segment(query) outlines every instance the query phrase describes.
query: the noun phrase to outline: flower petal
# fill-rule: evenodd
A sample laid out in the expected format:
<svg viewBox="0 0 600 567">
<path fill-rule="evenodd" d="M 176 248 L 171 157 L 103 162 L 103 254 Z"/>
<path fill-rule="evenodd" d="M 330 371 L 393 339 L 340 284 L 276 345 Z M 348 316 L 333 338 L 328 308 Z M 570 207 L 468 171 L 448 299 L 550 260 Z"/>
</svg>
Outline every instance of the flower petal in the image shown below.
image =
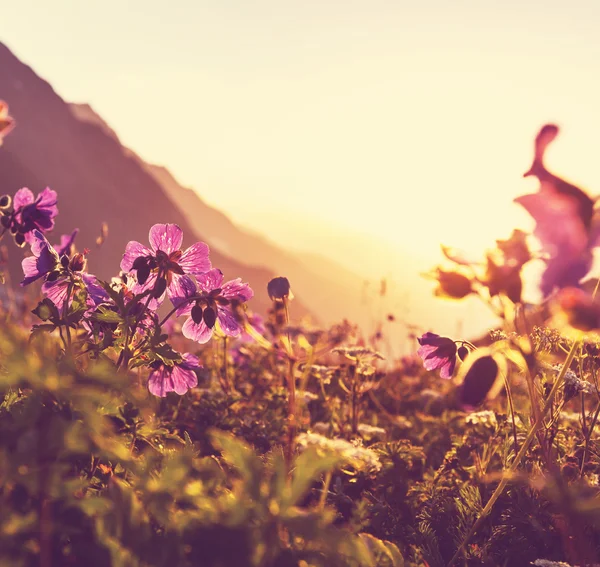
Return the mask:
<svg viewBox="0 0 600 567">
<path fill-rule="evenodd" d="M 241 278 L 238 278 L 225 283 L 222 287 L 221 295 L 226 298 L 241 301 L 247 301 L 253 297 L 254 293 L 248 284 L 242 282 Z"/>
<path fill-rule="evenodd" d="M 220 288 L 223 280 L 223 273 L 218 269 L 212 269 L 207 272 L 196 276 L 197 281 L 200 288 L 204 291 L 208 293 L 215 289 Z"/>
<path fill-rule="evenodd" d="M 70 280 L 66 278 L 62 278 L 51 282 L 45 282 L 42 287 L 42 291 L 56 306 L 61 313 L 66 302 L 69 289 Z"/>
<path fill-rule="evenodd" d="M 183 240 L 183 231 L 177 224 L 156 224 L 149 230 L 149 242 L 154 252 L 160 250 L 168 254 L 180 250 Z"/>
<path fill-rule="evenodd" d="M 178 274 L 172 273 L 170 275 L 171 280 L 167 289 L 168 296 L 175 307 L 182 303 L 186 298 L 194 296 L 196 292 L 196 286 L 192 279 L 188 276 L 182 276 Z"/>
<path fill-rule="evenodd" d="M 579 254 L 586 248 L 588 240 L 587 229 L 578 211 L 577 201 L 570 197 L 551 190 L 547 190 L 539 193 L 525 195 L 518 197 L 514 201 L 524 207 L 537 223 L 533 233 L 539 240 L 544 250 L 553 257 L 559 254 Z"/>
<path fill-rule="evenodd" d="M 57 202 L 58 200 L 56 191 L 53 190 L 48 187 L 46 187 L 39 195 L 36 201 L 38 209 L 46 209 L 54 214 L 54 216 L 58 213 Z"/>
<path fill-rule="evenodd" d="M 154 395 L 160 397 L 166 397 L 166 393 L 169 391 L 173 391 L 171 376 L 171 372 L 163 364 L 157 369 L 153 370 L 150 374 L 148 381 L 148 390 Z"/>
<path fill-rule="evenodd" d="M 54 246 L 60 258 L 64 254 L 68 254 L 70 250 L 79 231 L 77 227 L 70 235 L 62 235 L 61 238 L 60 244 Z"/>
<path fill-rule="evenodd" d="M 31 190 L 27 188 L 20 188 L 15 194 L 13 200 L 13 209 L 16 211 L 21 208 L 34 202 L 34 196 Z"/>
<path fill-rule="evenodd" d="M 131 290 L 134 294 L 138 294 L 142 293 L 147 290 L 154 288 L 157 280 L 157 272 L 152 272 L 149 276 L 145 283 L 142 285 L 136 282 L 131 288 Z M 153 311 L 156 311 L 164 301 L 166 297 L 167 293 L 166 288 L 162 295 L 158 298 L 151 298 L 148 304 L 148 308 Z M 144 299 L 143 302 L 147 301 L 147 299 Z"/>
<path fill-rule="evenodd" d="M 144 257 L 153 255 L 150 249 L 149 249 L 140 243 L 136 241 L 131 241 L 126 245 L 126 249 L 121 262 L 120 266 L 123 271 L 127 272 L 131 271 L 134 261 L 139 257 Z"/>
<path fill-rule="evenodd" d="M 87 303 L 90 307 L 99 305 L 101 303 L 109 301 L 109 296 L 103 287 L 99 284 L 96 276 L 82 272 L 81 276 L 86 288 L 88 295 Z"/>
<path fill-rule="evenodd" d="M 173 389 L 177 394 L 182 395 L 186 393 L 189 389 L 198 385 L 198 379 L 196 374 L 192 369 L 184 368 L 181 366 L 176 364 L 173 369 L 171 376 Z"/>
<path fill-rule="evenodd" d="M 447 361 L 440 367 L 440 377 L 443 379 L 448 379 L 452 378 L 454 371 L 456 363 L 456 356 L 451 358 L 445 360 Z"/>
<path fill-rule="evenodd" d="M 52 271 L 59 261 L 56 251 L 52 248 L 42 233 L 38 231 L 33 231 L 34 239 L 31 245 L 31 251 L 33 256 L 26 258 L 22 261 L 22 267 L 25 277 L 19 285 L 25 286 L 42 277 Z"/>
<path fill-rule="evenodd" d="M 202 368 L 198 357 L 190 353 L 184 353 L 182 356 L 184 362 L 179 364 L 183 367 L 189 369 L 194 368 Z"/>
<path fill-rule="evenodd" d="M 420 345 L 432 345 L 436 346 L 440 344 L 439 343 L 440 335 L 431 332 L 427 332 L 417 339 Z"/>
<path fill-rule="evenodd" d="M 433 345 L 424 345 L 417 350 L 417 354 L 424 360 L 427 358 L 438 349 L 438 347 Z"/>
<path fill-rule="evenodd" d="M 218 314 L 217 317 L 220 329 L 227 335 L 234 337 L 240 336 L 241 330 L 241 326 L 235 318 L 231 310 L 224 307 L 218 306 L 217 310 Z"/>
<path fill-rule="evenodd" d="M 210 270 L 212 266 L 209 257 L 209 249 L 208 245 L 202 242 L 199 242 L 186 249 L 183 253 L 181 258 L 178 262 L 184 272 L 194 275 L 200 275 Z"/>
<path fill-rule="evenodd" d="M 179 278 L 175 284 L 176 288 L 172 296 L 171 293 L 171 285 L 169 288 L 169 297 L 174 306 L 178 308 L 176 312 L 177 316 L 187 315 L 191 312 L 194 302 L 185 300 L 198 294 L 198 290 L 194 281 L 190 278 L 186 276 L 179 276 L 173 273 L 173 278 L 174 280 L 176 275 Z"/>
<path fill-rule="evenodd" d="M 212 336 L 213 330 L 207 327 L 203 320 L 200 324 L 196 324 L 190 316 L 186 321 L 182 327 L 182 334 L 187 338 L 195 341 L 201 344 L 207 343 Z"/>
</svg>

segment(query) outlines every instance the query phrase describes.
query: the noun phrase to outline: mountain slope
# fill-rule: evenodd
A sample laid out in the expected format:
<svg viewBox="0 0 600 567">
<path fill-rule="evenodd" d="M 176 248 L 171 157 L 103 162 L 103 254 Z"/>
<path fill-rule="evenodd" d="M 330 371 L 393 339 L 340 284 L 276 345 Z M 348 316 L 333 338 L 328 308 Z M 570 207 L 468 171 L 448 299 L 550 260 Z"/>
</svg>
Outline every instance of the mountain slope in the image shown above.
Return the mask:
<svg viewBox="0 0 600 567">
<path fill-rule="evenodd" d="M 59 214 L 51 241 L 58 241 L 60 234 L 69 232 L 75 227 L 79 227 L 78 246 L 91 248 L 89 260 L 90 269 L 100 277 L 107 278 L 118 273 L 121 256 L 129 239 L 147 242 L 149 227 L 158 222 L 177 223 L 184 231 L 184 247 L 200 239 L 211 245 L 210 233 L 196 231 L 169 197 L 159 182 L 143 167 L 140 158 L 122 146 L 113 131 L 106 126 L 78 118 L 72 107 L 60 98 L 48 83 L 39 77 L 0 42 L 0 98 L 8 102 L 11 114 L 17 120 L 17 127 L 6 139 L 0 151 L 1 192 L 11 193 L 26 185 L 36 194 L 47 185 L 59 192 Z M 253 307 L 264 312 L 270 303 L 266 291 L 266 283 L 274 274 L 269 270 L 248 265 L 222 253 L 214 245 L 210 255 L 214 266 L 222 269 L 226 278 L 243 277 L 256 291 Z M 109 235 L 106 245 L 99 249 L 94 244 L 103 221 L 109 224 Z M 20 254 L 10 247 L 12 278 L 20 279 Z M 308 312 L 300 300 L 295 307 L 295 314 L 302 315 Z"/>
<path fill-rule="evenodd" d="M 210 235 L 208 240 L 213 250 L 218 250 L 223 254 L 243 259 L 246 264 L 258 267 L 268 267 L 289 278 L 295 295 L 302 298 L 319 320 L 326 323 L 333 323 L 351 315 L 356 322 L 363 324 L 368 320 L 368 314 L 360 302 L 361 291 L 364 285 L 362 278 L 323 257 L 313 266 L 310 261 L 304 261 L 294 254 L 281 249 L 264 237 L 238 227 L 222 212 L 206 204 L 194 190 L 182 187 L 166 167 L 148 164 L 133 155 L 164 189 L 166 193 L 182 212 L 190 226 L 198 233 Z M 110 136 L 116 137 L 113 131 L 87 104 L 71 105 L 73 113 L 81 120 L 96 124 Z"/>
<path fill-rule="evenodd" d="M 368 320 L 368 314 L 359 303 L 364 282 L 362 278 L 328 260 L 322 260 L 319 267 L 313 267 L 310 262 L 304 262 L 293 253 L 280 248 L 264 237 L 235 226 L 227 216 L 206 204 L 194 190 L 182 187 L 166 168 L 148 164 L 148 171 L 159 181 L 173 201 L 178 204 L 191 226 L 198 230 L 205 230 L 210 233 L 215 246 L 225 253 L 230 253 L 242 258 L 248 263 L 255 266 L 270 266 L 280 274 L 289 278 L 294 294 L 302 298 L 324 323 L 332 323 L 347 317 L 358 323 L 363 324 Z M 312 228 L 307 225 L 306 230 Z"/>
</svg>

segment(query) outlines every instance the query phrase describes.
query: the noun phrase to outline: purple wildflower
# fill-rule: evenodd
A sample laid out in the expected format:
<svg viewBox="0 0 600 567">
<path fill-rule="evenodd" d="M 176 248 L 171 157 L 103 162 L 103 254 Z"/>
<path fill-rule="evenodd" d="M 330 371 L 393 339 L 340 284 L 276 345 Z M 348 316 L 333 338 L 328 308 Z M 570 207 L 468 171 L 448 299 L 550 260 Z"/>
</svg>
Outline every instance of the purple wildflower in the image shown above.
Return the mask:
<svg viewBox="0 0 600 567">
<path fill-rule="evenodd" d="M 108 299 L 108 295 L 97 282 L 96 276 L 85 273 L 86 262 L 84 254 L 76 253 L 70 257 L 65 254 L 59 255 L 58 251 L 50 245 L 48 241 L 40 231 L 34 230 L 31 246 L 32 256 L 24 259 L 22 265 L 25 277 L 20 285 L 25 286 L 43 277 L 45 280 L 41 290 L 61 311 L 69 293 L 72 297 L 73 286 L 78 283 L 84 286 L 88 294 L 87 303 L 91 308 Z M 67 237 L 63 236 L 62 243 L 69 241 L 68 248 L 72 248 L 72 241 L 74 234 Z"/>
<path fill-rule="evenodd" d="M 584 191 L 549 172 L 543 162 L 546 148 L 557 136 L 559 129 L 554 125 L 546 125 L 539 132 L 535 141 L 535 154 L 532 166 L 523 176 L 536 176 L 540 183 L 540 189 L 538 193 L 520 196 L 514 200 L 526 209 L 536 222 L 534 233 L 539 240 L 544 251 L 548 254 L 547 267 L 542 277 L 541 286 L 542 294 L 546 297 L 556 288 L 578 285 L 580 280 L 589 272 L 593 259 L 591 250 L 596 244 L 595 230 L 593 226 L 594 202 Z"/>
<path fill-rule="evenodd" d="M 247 316 L 247 322 L 258 334 L 263 335 L 266 331 L 264 320 L 262 316 L 256 313 L 252 313 Z M 244 342 L 254 342 L 255 340 L 250 334 L 243 330 L 240 339 Z"/>
<path fill-rule="evenodd" d="M 150 249 L 136 241 L 130 241 L 127 245 L 121 264 L 121 269 L 127 273 L 135 269 L 137 281 L 134 291 L 138 294 L 151 288 L 159 306 L 163 300 L 166 292 L 171 300 L 183 295 L 183 283 L 192 281 L 186 274 L 199 276 L 211 269 L 211 263 L 209 259 L 209 248 L 204 242 L 198 242 L 182 252 L 183 232 L 180 227 L 174 224 L 156 224 L 150 229 L 149 234 Z"/>
<path fill-rule="evenodd" d="M 54 245 L 54 247 L 60 257 L 64 256 L 62 255 L 72 256 L 74 252 L 74 241 L 80 229 L 75 228 L 71 234 L 66 235 L 62 235 L 59 245 Z"/>
<path fill-rule="evenodd" d="M 287 299 L 292 299 L 293 295 L 291 291 L 290 286 L 289 280 L 285 277 L 275 277 L 268 282 L 267 289 L 270 299 L 274 301 L 283 301 Z"/>
<path fill-rule="evenodd" d="M 22 244 L 26 242 L 30 243 L 34 240 L 33 231 L 38 230 L 45 233 L 54 227 L 54 219 L 58 213 L 57 200 L 57 193 L 47 186 L 36 198 L 28 188 L 19 189 L 16 193 L 13 199 L 13 211 L 10 228 L 13 232 L 17 234 L 15 238 L 18 244 Z"/>
<path fill-rule="evenodd" d="M 33 233 L 33 240 L 31 244 L 31 251 L 33 255 L 22 260 L 22 268 L 25 276 L 20 285 L 25 286 L 41 278 L 46 276 L 60 267 L 60 260 L 59 255 L 40 231 L 35 230 Z"/>
<path fill-rule="evenodd" d="M 195 387 L 198 383 L 198 379 L 195 371 L 202 368 L 197 357 L 188 353 L 182 355 L 183 361 L 170 366 L 164 364 L 159 362 L 154 363 L 148 381 L 148 389 L 154 396 L 165 397 L 168 392 L 174 392 L 180 395 L 184 394 L 191 388 Z"/>
<path fill-rule="evenodd" d="M 456 344 L 452 339 L 440 336 L 431 332 L 427 332 L 417 340 L 421 346 L 417 351 L 418 355 L 422 358 L 425 369 L 430 371 L 440 369 L 440 377 L 446 379 L 451 378 L 454 372 L 456 361 L 457 348 Z"/>
<path fill-rule="evenodd" d="M 228 336 L 237 337 L 241 335 L 242 325 L 237 319 L 233 309 L 236 305 L 248 301 L 254 294 L 251 288 L 239 278 L 223 284 L 223 273 L 217 269 L 213 269 L 197 277 L 197 286 L 189 279 L 184 282 L 182 296 L 176 300 L 176 304 L 181 305 L 177 311 L 177 315 L 190 315 L 182 327 L 182 332 L 185 337 L 203 344 L 209 341 L 217 323 L 221 331 Z M 193 297 L 199 297 L 193 301 L 187 301 Z"/>
</svg>

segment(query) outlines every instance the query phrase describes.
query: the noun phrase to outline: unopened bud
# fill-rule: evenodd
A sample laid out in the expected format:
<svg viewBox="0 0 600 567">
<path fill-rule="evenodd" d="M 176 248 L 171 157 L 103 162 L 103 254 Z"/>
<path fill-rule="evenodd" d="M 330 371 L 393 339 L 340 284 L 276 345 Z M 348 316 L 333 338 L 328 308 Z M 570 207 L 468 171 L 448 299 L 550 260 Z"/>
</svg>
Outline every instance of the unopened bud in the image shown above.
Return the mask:
<svg viewBox="0 0 600 567">
<path fill-rule="evenodd" d="M 12 203 L 12 199 L 10 195 L 4 195 L 0 196 L 0 209 L 5 209 L 9 208 Z"/>
<path fill-rule="evenodd" d="M 290 298 L 291 292 L 289 280 L 285 277 L 276 277 L 269 281 L 267 288 L 268 293 L 271 300 L 276 301 L 282 301 L 287 298 Z"/>
<path fill-rule="evenodd" d="M 461 299 L 473 292 L 471 279 L 460 273 L 452 271 L 446 271 L 439 269 L 437 277 L 439 283 L 439 287 L 436 291 L 436 295 L 441 295 L 456 299 Z"/>
</svg>

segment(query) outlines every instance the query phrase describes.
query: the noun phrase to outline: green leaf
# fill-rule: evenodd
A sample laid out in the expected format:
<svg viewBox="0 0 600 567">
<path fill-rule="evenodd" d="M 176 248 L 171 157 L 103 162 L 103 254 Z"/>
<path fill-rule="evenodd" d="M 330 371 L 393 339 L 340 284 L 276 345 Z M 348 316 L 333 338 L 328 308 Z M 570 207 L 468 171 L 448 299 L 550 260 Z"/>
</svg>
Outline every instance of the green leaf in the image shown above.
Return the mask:
<svg viewBox="0 0 600 567">
<path fill-rule="evenodd" d="M 343 464 L 345 460 L 341 454 L 332 452 L 325 454 L 320 453 L 316 448 L 308 448 L 297 457 L 294 464 L 294 472 L 289 494 L 285 500 L 285 506 L 293 506 L 297 504 L 306 493 L 312 484 L 320 479 L 321 475 L 334 469 Z"/>
<path fill-rule="evenodd" d="M 91 319 L 96 321 L 108 323 L 121 323 L 124 319 L 116 312 L 111 310 L 104 306 L 100 306 L 95 312 L 90 315 Z"/>
<path fill-rule="evenodd" d="M 263 463 L 260 459 L 247 444 L 220 430 L 211 430 L 210 435 L 213 445 L 222 452 L 222 456 L 224 460 L 237 469 L 245 483 L 249 494 L 257 502 L 261 500 L 260 486 L 264 471 Z"/>
<path fill-rule="evenodd" d="M 362 533 L 358 535 L 369 551 L 374 561 L 373 565 L 377 567 L 404 567 L 404 560 L 402 555 L 395 544 L 391 542 L 380 540 L 367 533 Z"/>
<path fill-rule="evenodd" d="M 37 307 L 31 311 L 34 314 L 41 320 L 45 322 L 52 319 L 57 320 L 60 316 L 57 307 L 50 299 L 46 298 L 38 303 Z"/>
</svg>

